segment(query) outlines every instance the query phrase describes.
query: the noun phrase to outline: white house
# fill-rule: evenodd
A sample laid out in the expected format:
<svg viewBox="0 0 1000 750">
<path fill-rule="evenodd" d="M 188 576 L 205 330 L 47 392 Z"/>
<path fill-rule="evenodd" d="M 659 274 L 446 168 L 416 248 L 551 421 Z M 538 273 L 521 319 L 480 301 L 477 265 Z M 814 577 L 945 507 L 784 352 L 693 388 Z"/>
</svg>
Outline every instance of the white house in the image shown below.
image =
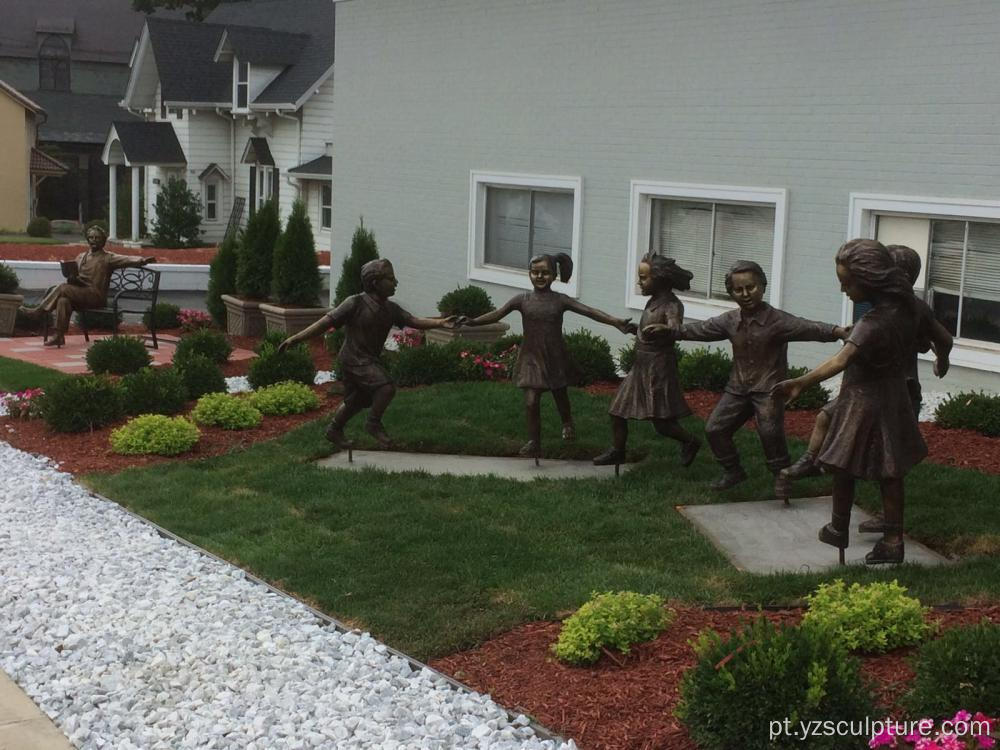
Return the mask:
<svg viewBox="0 0 1000 750">
<path fill-rule="evenodd" d="M 181 177 L 202 199 L 204 240 L 221 242 L 233 214 L 241 224 L 267 200 L 276 197 L 282 219 L 286 219 L 293 201 L 300 196 L 307 203 L 318 249 L 329 249 L 332 219 L 331 186 L 331 118 L 333 105 L 334 7 L 329 0 L 253 0 L 221 4 L 203 23 L 148 17 L 132 56 L 129 81 L 120 106 L 145 118 L 145 122 L 115 122 L 108 135 L 103 156 L 105 163 L 131 168 L 133 185 L 144 185 L 147 215 L 152 215 L 157 189 L 171 177 Z M 133 211 L 132 239 L 139 237 L 138 211 Z M 112 235 L 123 235 L 126 228 L 116 228 L 112 211 Z M 132 190 L 133 202 L 138 201 L 139 190 Z"/>
<path fill-rule="evenodd" d="M 869 236 L 913 246 L 925 259 L 919 289 L 958 338 L 947 386 L 1000 389 L 1000 79 L 1000 6 L 990 3 L 819 1 L 648 0 L 527 2 L 520 0 L 338 0 L 336 91 L 332 244 L 345 248 L 360 214 L 375 232 L 382 254 L 394 261 L 401 284 L 397 296 L 413 310 L 430 311 L 443 291 L 472 282 L 485 286 L 497 304 L 528 287 L 527 259 L 540 249 L 567 251 L 576 261 L 576 274 L 562 290 L 613 314 L 637 317 L 644 303 L 633 282 L 638 258 L 651 247 L 673 256 L 697 274 L 691 292 L 684 295 L 687 316 L 699 320 L 733 307 L 722 284 L 725 271 L 734 259 L 756 259 L 768 272 L 770 302 L 798 315 L 838 323 L 854 317 L 835 277 L 833 253 L 848 237 Z M 813 364 L 835 352 L 835 345 L 795 344 L 789 355 L 795 364 Z M 625 341 L 617 332 L 574 316 L 566 327 L 589 325 L 617 345 Z"/>
</svg>

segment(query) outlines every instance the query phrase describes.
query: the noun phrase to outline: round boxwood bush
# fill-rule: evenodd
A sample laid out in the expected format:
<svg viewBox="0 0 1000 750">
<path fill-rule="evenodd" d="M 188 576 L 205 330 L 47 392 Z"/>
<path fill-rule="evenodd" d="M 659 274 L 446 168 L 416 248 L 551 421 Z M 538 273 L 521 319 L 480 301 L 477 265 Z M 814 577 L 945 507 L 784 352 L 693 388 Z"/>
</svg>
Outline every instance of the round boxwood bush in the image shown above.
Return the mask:
<svg viewBox="0 0 1000 750">
<path fill-rule="evenodd" d="M 14 294 L 19 287 L 20 283 L 19 277 L 11 267 L 0 261 L 0 294 Z"/>
<path fill-rule="evenodd" d="M 939 426 L 947 428 L 963 428 L 977 431 L 988 436 L 1000 436 L 1000 395 L 970 392 L 963 392 L 953 395 L 937 406 L 934 419 Z"/>
<path fill-rule="evenodd" d="M 52 234 L 51 221 L 47 218 L 43 216 L 37 216 L 29 221 L 26 228 L 26 233 L 32 237 L 51 237 Z"/>
<path fill-rule="evenodd" d="M 576 367 L 578 378 L 578 385 L 587 385 L 599 381 L 612 381 L 617 380 L 617 372 L 608 342 L 603 338 L 585 329 L 580 330 L 564 335 L 570 361 Z"/>
<path fill-rule="evenodd" d="M 151 323 L 155 323 L 155 328 L 159 330 L 179 327 L 178 315 L 180 311 L 179 306 L 169 303 L 157 303 L 153 309 L 148 308 L 143 315 L 142 320 L 147 329 L 151 329 Z"/>
<path fill-rule="evenodd" d="M 920 600 L 906 595 L 906 588 L 896 582 L 877 582 L 865 585 L 854 583 L 849 586 L 839 579 L 827 584 L 820 584 L 815 592 L 807 596 L 808 608 L 802 622 L 803 627 L 822 626 L 849 650 L 868 652 L 884 652 L 898 647 L 916 644 L 925 639 L 933 629 L 924 619 L 928 609 L 921 606 Z"/>
<path fill-rule="evenodd" d="M 51 428 L 60 432 L 80 432 L 97 428 L 121 418 L 125 414 L 122 390 L 118 384 L 106 376 L 96 375 L 83 375 L 58 381 L 46 390 L 41 402 L 41 415 Z"/>
<path fill-rule="evenodd" d="M 179 371 L 173 368 L 156 368 L 148 367 L 123 377 L 120 382 L 124 395 L 124 406 L 128 414 L 176 414 L 182 410 L 188 397 L 184 381 Z"/>
<path fill-rule="evenodd" d="M 685 352 L 678 364 L 678 372 L 681 385 L 684 390 L 691 390 L 698 389 L 719 392 L 723 391 L 728 382 L 732 363 L 731 358 L 723 351 L 716 349 L 698 348 Z"/>
<path fill-rule="evenodd" d="M 604 648 L 613 648 L 627 654 L 633 644 L 649 641 L 657 637 L 672 621 L 674 613 L 664 608 L 664 600 L 656 595 L 644 595 L 632 592 L 604 593 L 595 592 L 589 601 L 563 623 L 558 640 L 552 647 L 552 651 L 560 660 L 573 664 L 588 664 L 596 662 Z"/>
<path fill-rule="evenodd" d="M 210 393 L 200 397 L 190 416 L 199 424 L 217 426 L 230 430 L 238 430 L 251 428 L 259 424 L 262 419 L 262 414 L 247 399 L 232 395 L 221 393 Z"/>
<path fill-rule="evenodd" d="M 224 364 L 228 359 L 232 351 L 232 347 L 224 334 L 216 330 L 203 328 L 182 336 L 177 345 L 174 356 L 174 363 L 182 362 L 192 355 L 201 355 L 218 364 Z"/>
<path fill-rule="evenodd" d="M 301 383 L 291 382 L 282 382 L 262 388 L 251 393 L 248 398 L 250 404 L 266 415 L 285 415 L 302 413 L 318 408 L 320 404 L 318 396 L 307 386 Z"/>
<path fill-rule="evenodd" d="M 150 365 L 151 357 L 142 339 L 131 336 L 114 336 L 93 342 L 87 351 L 86 360 L 89 370 L 96 374 L 113 374 L 122 375 L 136 372 Z"/>
<path fill-rule="evenodd" d="M 247 377 L 252 389 L 257 389 L 285 381 L 291 381 L 311 385 L 315 379 L 316 371 L 308 348 L 304 343 L 290 347 L 282 353 L 278 352 L 277 346 L 271 341 L 265 340 L 260 347 L 258 356 L 250 365 Z"/>
<path fill-rule="evenodd" d="M 110 437 L 110 445 L 115 453 L 127 455 L 153 454 L 171 456 L 189 451 L 200 439 L 200 431 L 193 423 L 182 417 L 170 417 L 159 414 L 144 414 L 131 420 L 123 426 L 113 431 Z"/>
<path fill-rule="evenodd" d="M 726 639 L 711 630 L 703 631 L 693 644 L 698 661 L 682 678 L 676 714 L 685 724 L 698 747 L 708 750 L 799 748 L 804 746 L 801 737 L 791 735 L 771 736 L 772 722 L 788 716 L 796 727 L 802 722 L 824 721 L 834 717 L 838 720 L 863 722 L 873 709 L 870 692 L 860 676 L 858 661 L 849 655 L 837 640 L 821 628 L 776 627 L 761 617 Z M 845 747 L 844 737 L 813 734 L 807 747 L 840 750 Z"/>
<path fill-rule="evenodd" d="M 940 638 L 929 641 L 920 648 L 912 662 L 915 674 L 911 689 L 903 698 L 903 704 L 914 717 L 950 718 L 959 710 L 980 711 L 991 717 L 1000 716 L 1000 625 L 984 621 L 977 625 L 953 628 L 945 631 Z"/>
<path fill-rule="evenodd" d="M 493 310 L 494 306 L 492 300 L 484 289 L 473 285 L 459 287 L 443 295 L 438 302 L 437 307 L 439 312 L 442 316 L 463 315 L 472 318 L 480 316 Z"/>
<path fill-rule="evenodd" d="M 191 354 L 178 363 L 175 359 L 175 365 L 183 381 L 187 395 L 189 399 L 197 399 L 208 393 L 223 392 L 227 390 L 226 382 L 220 367 L 206 356 L 198 354 Z"/>
<path fill-rule="evenodd" d="M 790 410 L 811 410 L 818 409 L 825 405 L 830 399 L 830 391 L 818 383 L 804 390 L 800 395 L 789 404 L 786 408 Z M 809 372 L 809 368 L 801 367 L 788 367 L 787 378 L 797 378 Z"/>
</svg>

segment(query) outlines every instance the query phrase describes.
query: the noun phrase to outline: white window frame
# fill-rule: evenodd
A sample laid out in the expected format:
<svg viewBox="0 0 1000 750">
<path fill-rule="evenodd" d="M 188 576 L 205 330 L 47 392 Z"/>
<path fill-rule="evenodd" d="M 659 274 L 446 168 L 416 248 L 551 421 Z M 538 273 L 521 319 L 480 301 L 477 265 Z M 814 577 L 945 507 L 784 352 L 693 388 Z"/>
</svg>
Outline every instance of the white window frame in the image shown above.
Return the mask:
<svg viewBox="0 0 1000 750">
<path fill-rule="evenodd" d="M 274 167 L 268 165 L 256 164 L 256 176 L 257 184 L 255 189 L 256 195 L 256 203 L 255 210 L 261 210 L 266 202 L 272 198 L 273 194 L 273 177 Z"/>
<path fill-rule="evenodd" d="M 240 81 L 240 61 L 234 56 L 233 63 L 233 111 L 242 113 L 249 112 L 250 102 L 250 98 L 249 94 L 250 88 L 250 79 L 251 75 L 249 62 L 246 63 L 246 81 Z M 239 104 L 239 91 L 244 85 L 246 89 L 246 105 L 242 107 Z"/>
<path fill-rule="evenodd" d="M 470 174 L 469 230 L 468 247 L 468 278 L 526 290 L 532 290 L 527 268 L 520 271 L 497 265 L 487 264 L 484 259 L 486 199 L 487 188 L 492 187 L 548 190 L 570 192 L 574 195 L 572 238 L 570 255 L 573 261 L 574 271 L 572 278 L 564 284 L 556 280 L 554 288 L 572 297 L 579 297 L 581 220 L 582 216 L 582 176 L 551 176 L 489 172 L 474 170 Z"/>
<path fill-rule="evenodd" d="M 321 184 L 319 192 L 319 205 L 320 231 L 329 231 L 332 227 L 332 185 Z M 324 210 L 329 211 L 330 223 L 324 225 Z M 324 203 L 325 194 L 328 190 L 331 198 L 329 203 Z"/>
<path fill-rule="evenodd" d="M 774 210 L 774 235 L 771 263 L 767 286 L 768 300 L 773 306 L 781 306 L 783 267 L 787 218 L 787 189 L 695 184 L 644 180 L 632 180 L 630 184 L 630 218 L 625 282 L 626 286 L 625 303 L 630 309 L 643 310 L 648 299 L 640 294 L 636 278 L 636 271 L 640 260 L 650 247 L 651 231 L 651 201 L 660 198 L 734 204 L 750 204 L 771 206 Z M 736 308 L 736 303 L 730 300 L 711 299 L 681 292 L 677 294 L 684 304 L 686 317 L 703 320 Z"/>
<path fill-rule="evenodd" d="M 994 201 L 950 199 L 862 193 L 851 193 L 849 200 L 849 215 L 848 238 L 875 238 L 877 216 L 882 215 L 929 219 L 1000 222 L 1000 202 Z M 950 357 L 951 364 L 979 370 L 994 372 L 1000 371 L 1000 344 L 972 339 L 956 338 Z M 849 324 L 853 309 L 850 300 L 844 294 L 842 309 L 842 324 Z M 933 361 L 933 352 L 919 355 L 922 360 Z"/>
<path fill-rule="evenodd" d="M 204 181 L 203 187 L 204 187 L 203 193 L 204 197 L 203 206 L 205 213 L 205 217 L 204 221 L 207 223 L 219 223 L 221 215 L 221 181 L 216 178 L 211 178 Z M 215 218 L 209 218 L 208 211 L 208 207 L 210 203 L 215 203 Z M 209 188 L 214 186 L 215 192 L 215 197 L 214 201 L 209 201 Z"/>
</svg>

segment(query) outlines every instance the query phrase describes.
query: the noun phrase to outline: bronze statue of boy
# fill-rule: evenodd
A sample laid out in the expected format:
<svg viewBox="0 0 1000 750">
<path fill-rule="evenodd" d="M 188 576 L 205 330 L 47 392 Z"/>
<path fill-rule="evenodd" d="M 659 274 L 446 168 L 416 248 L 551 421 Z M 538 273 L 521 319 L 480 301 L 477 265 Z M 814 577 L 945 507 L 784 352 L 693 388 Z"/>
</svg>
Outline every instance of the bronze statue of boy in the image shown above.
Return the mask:
<svg viewBox="0 0 1000 750">
<path fill-rule="evenodd" d="M 338 356 L 338 377 L 345 385 L 345 395 L 326 432 L 326 438 L 339 448 L 346 448 L 349 444 L 343 431 L 348 421 L 363 408 L 371 407 L 364 428 L 384 447 L 391 447 L 391 441 L 382 424 L 382 417 L 396 391 L 394 383 L 380 361 L 380 355 L 392 326 L 422 329 L 454 328 L 459 317 L 435 318 L 415 317 L 388 298 L 394 295 L 398 283 L 390 262 L 384 258 L 367 262 L 361 270 L 364 292 L 349 297 L 310 326 L 284 340 L 277 349 L 282 352 L 289 346 L 323 333 L 332 328 L 345 328 L 345 340 Z"/>
</svg>

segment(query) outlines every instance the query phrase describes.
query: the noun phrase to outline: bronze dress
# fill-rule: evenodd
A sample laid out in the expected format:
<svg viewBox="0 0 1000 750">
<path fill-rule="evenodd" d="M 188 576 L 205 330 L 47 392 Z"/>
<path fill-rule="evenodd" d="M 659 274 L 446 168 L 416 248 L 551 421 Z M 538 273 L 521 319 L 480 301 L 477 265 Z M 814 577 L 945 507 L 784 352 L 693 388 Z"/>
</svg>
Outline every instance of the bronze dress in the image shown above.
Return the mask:
<svg viewBox="0 0 1000 750">
<path fill-rule="evenodd" d="M 847 341 L 855 345 L 858 351 L 844 371 L 841 389 L 832 412 L 829 430 L 817 458 L 819 463 L 831 468 L 845 471 L 855 478 L 875 480 L 902 477 L 928 454 L 914 414 L 906 378 L 917 344 L 917 320 L 912 309 L 900 301 L 880 302 L 863 316 L 854 327 Z"/>
<path fill-rule="evenodd" d="M 525 389 L 554 390 L 564 388 L 576 380 L 576 370 L 570 361 L 562 330 L 563 317 L 569 298 L 558 292 L 544 291 L 525 293 L 511 299 L 504 308 L 520 311 L 522 316 L 523 340 L 518 352 L 514 381 L 517 387 Z"/>
<path fill-rule="evenodd" d="M 666 338 L 646 338 L 641 332 L 646 326 L 659 323 L 665 323 L 676 329 L 683 323 L 683 305 L 672 291 L 653 296 L 647 303 L 640 320 L 637 338 L 635 359 L 631 369 L 616 393 L 609 408 L 610 415 L 626 419 L 641 420 L 675 419 L 689 415 L 691 411 L 686 402 L 679 381 L 676 356 L 673 341 Z"/>
</svg>

